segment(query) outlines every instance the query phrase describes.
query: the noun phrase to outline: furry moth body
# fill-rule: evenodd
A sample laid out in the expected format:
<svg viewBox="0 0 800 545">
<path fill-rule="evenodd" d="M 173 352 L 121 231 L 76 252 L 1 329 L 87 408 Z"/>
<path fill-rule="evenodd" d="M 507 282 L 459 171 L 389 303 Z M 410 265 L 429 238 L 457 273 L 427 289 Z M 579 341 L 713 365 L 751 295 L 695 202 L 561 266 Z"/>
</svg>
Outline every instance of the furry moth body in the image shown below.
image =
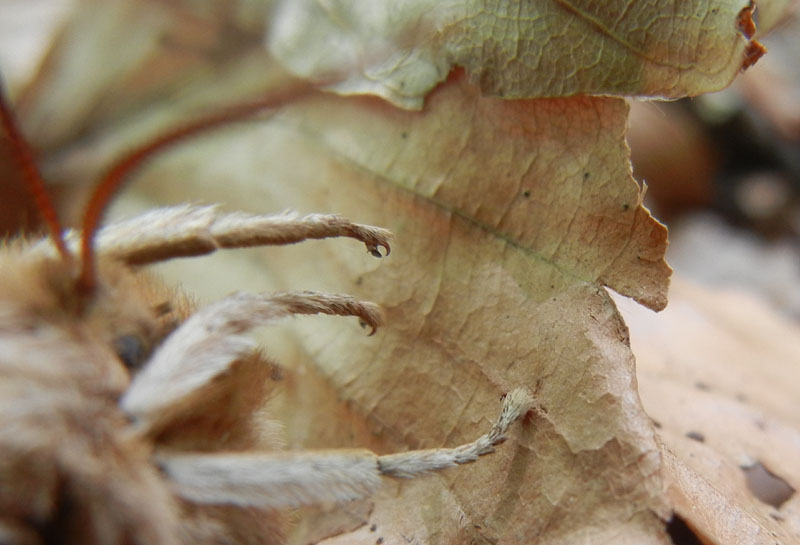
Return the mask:
<svg viewBox="0 0 800 545">
<path fill-rule="evenodd" d="M 265 216 L 220 213 L 215 207 L 184 206 L 153 211 L 133 220 L 104 227 L 94 238 L 85 236 L 81 261 L 74 238 L 61 239 L 57 227 L 49 240 L 5 242 L 0 253 L 0 543 L 172 544 L 187 543 L 282 543 L 285 509 L 301 505 L 352 500 L 373 494 L 384 477 L 409 478 L 471 461 L 494 450 L 510 427 L 533 404 L 527 391 L 515 390 L 505 397 L 500 415 L 487 434 L 464 446 L 379 456 L 365 450 L 290 453 L 275 451 L 274 429 L 262 413 L 272 368 L 245 334 L 250 329 L 296 313 L 356 316 L 374 332 L 381 322 L 377 306 L 344 295 L 298 292 L 271 294 L 237 293 L 195 312 L 182 295 L 162 287 L 138 267 L 174 257 L 200 255 L 224 248 L 293 243 L 312 238 L 349 237 L 361 241 L 374 256 L 389 251 L 389 232 L 379 228 L 356 224 L 335 215 Z M 99 257 L 87 276 L 87 246 Z M 13 133 L 8 108 L 3 105 L 5 132 Z"/>
</svg>

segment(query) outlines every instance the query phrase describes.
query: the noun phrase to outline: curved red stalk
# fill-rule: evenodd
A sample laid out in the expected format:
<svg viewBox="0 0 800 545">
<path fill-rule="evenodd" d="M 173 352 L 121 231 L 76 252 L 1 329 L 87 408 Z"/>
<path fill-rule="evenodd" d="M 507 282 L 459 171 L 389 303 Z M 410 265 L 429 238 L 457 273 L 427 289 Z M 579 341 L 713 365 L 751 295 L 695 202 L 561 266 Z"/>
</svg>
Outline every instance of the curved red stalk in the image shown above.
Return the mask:
<svg viewBox="0 0 800 545">
<path fill-rule="evenodd" d="M 12 147 L 12 152 L 23 175 L 26 187 L 34 201 L 36 207 L 48 228 L 54 243 L 63 258 L 68 260 L 70 255 L 62 235 L 62 229 L 53 203 L 38 169 L 30 146 L 19 129 L 5 95 L 3 84 L 0 80 L 0 121 Z"/>
<path fill-rule="evenodd" d="M 226 109 L 164 134 L 128 154 L 112 166 L 96 187 L 88 203 L 83 217 L 81 245 L 82 267 L 81 275 L 78 281 L 78 287 L 85 292 L 91 292 L 96 286 L 95 254 L 93 246 L 93 239 L 108 204 L 125 182 L 128 176 L 146 160 L 175 143 L 183 139 L 246 117 L 260 110 L 279 107 L 311 91 L 314 87 L 304 82 L 297 82 L 265 97 L 252 102 Z"/>
</svg>

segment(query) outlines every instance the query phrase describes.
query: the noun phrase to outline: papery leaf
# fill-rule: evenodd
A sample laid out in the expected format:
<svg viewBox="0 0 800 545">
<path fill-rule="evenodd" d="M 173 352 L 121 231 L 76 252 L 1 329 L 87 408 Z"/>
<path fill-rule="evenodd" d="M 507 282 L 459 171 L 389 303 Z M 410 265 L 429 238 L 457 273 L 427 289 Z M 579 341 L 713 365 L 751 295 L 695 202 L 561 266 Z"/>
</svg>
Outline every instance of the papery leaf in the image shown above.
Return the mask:
<svg viewBox="0 0 800 545">
<path fill-rule="evenodd" d="M 332 245 L 295 248 L 235 266 L 249 288 L 262 283 L 265 268 L 278 277 L 277 285 L 345 290 L 382 304 L 388 323 L 373 340 L 357 329 L 297 324 L 323 383 L 296 380 L 290 397 L 312 415 L 293 415 L 297 405 L 288 404 L 286 417 L 294 443 L 317 447 L 354 443 L 383 452 L 459 444 L 484 427 L 500 394 L 520 384 L 535 390 L 540 414 L 487 462 L 385 491 L 377 500 L 367 525 L 376 524 L 385 538 L 411 535 L 430 543 L 482 538 L 507 544 L 533 534 L 550 543 L 592 533 L 599 541 L 621 535 L 658 541 L 662 526 L 657 514 L 667 513 L 659 476 L 659 455 L 650 422 L 639 406 L 626 330 L 602 286 L 606 283 L 656 308 L 663 307 L 670 269 L 664 263 L 665 231 L 641 205 L 641 191 L 630 176 L 623 137 L 628 105 L 619 99 L 582 97 L 531 101 L 506 101 L 483 97 L 458 73 L 430 97 L 424 113 L 403 112 L 376 99 L 317 95 L 287 108 L 270 120 L 175 151 L 173 161 L 145 175 L 137 188 L 150 195 L 188 191 L 236 207 L 276 208 L 290 204 L 302 210 L 333 210 L 390 228 L 396 236 L 392 254 L 380 267 Z M 162 184 L 203 156 L 203 171 L 178 186 Z M 362 527 L 339 538 L 347 542 L 375 541 L 376 535 Z M 264 172 L 281 183 L 253 185 L 252 172 Z M 342 408 L 316 399 L 344 399 L 352 412 L 342 419 Z M 316 400 L 307 410 L 302 399 Z"/>
<path fill-rule="evenodd" d="M 659 434 L 665 444 L 665 464 L 669 497 L 677 514 L 706 542 L 731 544 L 758 543 L 796 543 L 800 519 L 797 508 L 800 485 L 800 465 L 796 456 L 800 425 L 796 403 L 798 397 L 797 362 L 800 357 L 800 331 L 795 324 L 747 293 L 705 289 L 684 279 L 675 282 L 670 307 L 658 316 L 641 312 L 637 305 L 621 301 L 621 311 L 631 325 L 632 346 L 638 357 L 640 391 L 645 408 L 659 424 Z"/>
<path fill-rule="evenodd" d="M 743 10 L 748 10 L 749 0 L 644 2 L 567 0 L 528 2 L 512 2 L 415 0 L 365 3 L 356 1 L 316 2 L 312 0 L 287 0 L 279 3 L 272 16 L 268 42 L 271 51 L 297 75 L 323 80 L 336 73 L 344 78 L 331 86 L 340 93 L 375 94 L 406 108 L 421 108 L 424 96 L 456 66 L 464 66 L 484 93 L 509 98 L 567 96 L 578 94 L 630 95 L 674 98 L 717 90 L 730 83 L 742 66 L 753 36 L 744 36 L 737 23 Z"/>
</svg>

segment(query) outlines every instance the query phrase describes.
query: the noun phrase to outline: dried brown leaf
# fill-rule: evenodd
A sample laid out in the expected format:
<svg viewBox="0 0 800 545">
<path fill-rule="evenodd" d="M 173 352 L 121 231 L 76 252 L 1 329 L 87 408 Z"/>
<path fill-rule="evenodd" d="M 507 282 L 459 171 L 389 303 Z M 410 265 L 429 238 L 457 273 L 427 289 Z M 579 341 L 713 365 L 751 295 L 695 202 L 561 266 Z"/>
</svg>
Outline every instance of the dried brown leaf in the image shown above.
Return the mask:
<svg viewBox="0 0 800 545">
<path fill-rule="evenodd" d="M 639 311 L 636 306 L 623 301 L 620 306 L 631 329 L 632 347 L 637 357 L 640 393 L 647 412 L 657 421 L 663 445 L 669 498 L 678 514 L 703 538 L 712 543 L 800 543 L 800 500 L 794 491 L 800 489 L 800 466 L 796 448 L 800 440 L 800 419 L 797 412 L 798 386 L 796 365 L 800 358 L 800 329 L 760 301 L 744 293 L 713 291 L 683 281 L 674 281 L 669 308 L 657 316 Z M 747 469 L 759 464 L 778 479 L 766 482 L 765 493 L 748 482 Z"/>
<path fill-rule="evenodd" d="M 370 340 L 359 330 L 323 329 L 299 323 L 304 349 L 294 365 L 314 365 L 318 381 L 297 377 L 288 393 L 289 424 L 292 445 L 300 446 L 362 445 L 383 452 L 461 443 L 481 428 L 500 394 L 521 383 L 535 389 L 540 412 L 514 444 L 506 444 L 486 463 L 422 481 L 389 486 L 376 501 L 367 524 L 336 538 L 351 543 L 414 536 L 422 542 L 459 542 L 477 539 L 513 543 L 533 534 L 553 544 L 592 534 L 600 542 L 616 538 L 657 542 L 666 508 L 658 472 L 659 460 L 649 421 L 639 406 L 625 328 L 601 285 L 610 284 L 653 307 L 662 308 L 669 270 L 663 261 L 665 230 L 640 206 L 641 191 L 631 179 L 623 137 L 628 105 L 617 99 L 576 98 L 521 102 L 484 98 L 459 74 L 430 96 L 424 113 L 403 112 L 374 99 L 318 95 L 284 110 L 276 117 L 174 152 L 172 160 L 145 174 L 137 188 L 160 199 L 180 198 L 188 192 L 246 208 L 298 207 L 304 210 L 332 210 L 387 226 L 396 234 L 392 256 L 378 268 L 343 250 L 320 260 L 321 248 L 295 248 L 237 263 L 238 287 L 263 289 L 264 268 L 278 277 L 277 286 L 336 287 L 379 302 L 386 310 L 387 326 Z M 204 169 L 180 184 L 164 184 L 202 156 Z M 282 183 L 254 185 L 252 172 L 265 172 Z"/>
</svg>

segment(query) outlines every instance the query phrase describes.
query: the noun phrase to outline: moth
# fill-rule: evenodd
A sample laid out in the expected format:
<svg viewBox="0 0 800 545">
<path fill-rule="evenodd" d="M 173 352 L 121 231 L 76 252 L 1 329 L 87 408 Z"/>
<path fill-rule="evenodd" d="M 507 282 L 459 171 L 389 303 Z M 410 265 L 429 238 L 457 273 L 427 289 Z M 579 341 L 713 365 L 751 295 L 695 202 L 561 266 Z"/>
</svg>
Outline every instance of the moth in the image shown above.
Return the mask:
<svg viewBox="0 0 800 545">
<path fill-rule="evenodd" d="M 202 255 L 221 249 L 292 243 L 330 237 L 348 237 L 360 241 L 377 258 L 390 252 L 390 232 L 330 215 L 255 215 L 220 212 L 217 208 L 187 205 L 151 211 L 139 217 L 99 228 L 103 211 L 121 184 L 139 164 L 174 141 L 232 119 L 230 112 L 166 134 L 120 160 L 98 184 L 86 210 L 81 231 L 63 234 L 54 207 L 6 99 L 0 91 L 2 125 L 19 168 L 49 231 L 48 238 L 7 240 L 0 249 L 0 544 L 78 544 L 283 543 L 287 526 L 287 511 L 297 506 L 366 498 L 380 487 L 383 478 L 411 478 L 476 460 L 501 444 L 510 426 L 533 405 L 528 391 L 518 388 L 504 397 L 500 414 L 485 435 L 460 447 L 412 451 L 380 456 L 366 450 L 284 452 L 276 448 L 276 427 L 263 412 L 273 366 L 246 334 L 249 330 L 295 314 L 323 314 L 357 317 L 374 331 L 382 323 L 379 307 L 346 295 L 305 292 L 264 294 L 236 293 L 201 309 L 194 309 L 187 297 L 158 283 L 142 267 L 172 258 Z"/>
</svg>

